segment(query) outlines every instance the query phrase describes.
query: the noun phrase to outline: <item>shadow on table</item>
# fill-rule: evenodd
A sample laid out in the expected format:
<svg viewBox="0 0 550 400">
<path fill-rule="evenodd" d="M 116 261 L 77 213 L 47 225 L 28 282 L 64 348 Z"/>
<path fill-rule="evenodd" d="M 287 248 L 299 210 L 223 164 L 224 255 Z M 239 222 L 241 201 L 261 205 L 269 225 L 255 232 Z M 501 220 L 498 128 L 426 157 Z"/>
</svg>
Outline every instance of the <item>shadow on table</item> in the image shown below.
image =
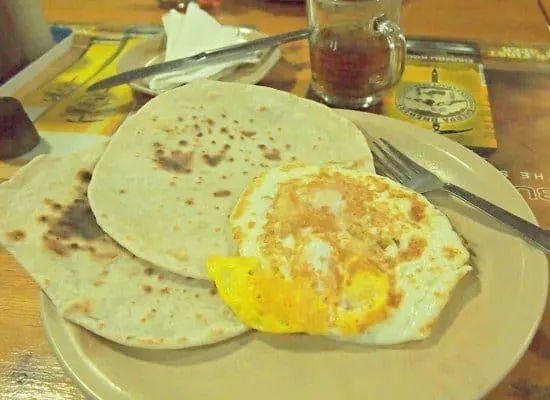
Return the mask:
<svg viewBox="0 0 550 400">
<path fill-rule="evenodd" d="M 224 358 L 245 346 L 253 339 L 253 332 L 248 332 L 233 338 L 221 342 L 187 349 L 169 349 L 163 350 L 135 348 L 124 346 L 110 341 L 94 335 L 94 340 L 101 342 L 102 345 L 117 353 L 119 357 L 130 358 L 151 363 L 175 366 L 189 366 L 213 361 Z"/>
<path fill-rule="evenodd" d="M 288 92 L 291 92 L 295 85 L 297 81 L 297 73 L 295 65 L 290 62 L 285 58 L 281 58 L 281 59 L 265 78 L 260 82 L 260 85 L 266 86 Z"/>
</svg>

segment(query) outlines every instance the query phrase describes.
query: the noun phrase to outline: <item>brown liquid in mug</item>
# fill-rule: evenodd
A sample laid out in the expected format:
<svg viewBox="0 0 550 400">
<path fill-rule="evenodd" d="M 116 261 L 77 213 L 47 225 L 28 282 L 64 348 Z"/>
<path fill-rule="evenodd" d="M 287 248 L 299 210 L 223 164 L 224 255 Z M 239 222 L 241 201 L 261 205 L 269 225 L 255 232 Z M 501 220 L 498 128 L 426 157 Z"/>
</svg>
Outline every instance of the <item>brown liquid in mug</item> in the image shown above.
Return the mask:
<svg viewBox="0 0 550 400">
<path fill-rule="evenodd" d="M 382 89 L 384 76 L 389 67 L 390 53 L 386 39 L 382 36 L 374 36 L 365 26 L 343 26 L 323 28 L 311 37 L 310 48 L 311 69 L 314 81 L 321 92 L 332 95 L 347 98 L 365 98 Z"/>
</svg>

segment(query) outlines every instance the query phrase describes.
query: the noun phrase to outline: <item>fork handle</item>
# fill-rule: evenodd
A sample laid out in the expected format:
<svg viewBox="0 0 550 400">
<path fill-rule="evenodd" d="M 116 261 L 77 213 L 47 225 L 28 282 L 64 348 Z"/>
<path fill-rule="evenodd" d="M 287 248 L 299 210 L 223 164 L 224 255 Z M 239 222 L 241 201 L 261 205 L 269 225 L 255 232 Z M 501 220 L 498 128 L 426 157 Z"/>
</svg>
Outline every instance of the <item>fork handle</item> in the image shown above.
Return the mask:
<svg viewBox="0 0 550 400">
<path fill-rule="evenodd" d="M 550 253 L 550 231 L 546 231 L 539 227 L 509 212 L 486 200 L 481 198 L 470 192 L 450 183 L 445 183 L 443 189 L 451 193 L 474 206 L 485 212 L 509 227 L 515 230 L 528 240 L 537 245 L 548 253 Z"/>
</svg>

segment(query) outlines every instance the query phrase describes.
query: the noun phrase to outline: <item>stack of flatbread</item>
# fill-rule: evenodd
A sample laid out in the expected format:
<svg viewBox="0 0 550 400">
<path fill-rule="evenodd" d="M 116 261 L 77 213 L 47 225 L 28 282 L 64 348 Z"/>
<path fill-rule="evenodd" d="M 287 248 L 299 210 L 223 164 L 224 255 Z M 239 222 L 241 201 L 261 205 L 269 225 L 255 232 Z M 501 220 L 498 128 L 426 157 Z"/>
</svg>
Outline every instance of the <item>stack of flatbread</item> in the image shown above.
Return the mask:
<svg viewBox="0 0 550 400">
<path fill-rule="evenodd" d="M 206 273 L 205 260 L 210 255 L 233 255 L 233 250 L 226 221 L 240 194 L 253 178 L 269 168 L 295 160 L 313 164 L 358 162 L 366 171 L 373 172 L 371 155 L 363 135 L 353 124 L 325 106 L 265 87 L 202 80 L 160 95 L 123 123 L 109 142 L 63 157 L 38 156 L 0 187 L 0 241 L 17 259 L 50 298 L 63 317 L 105 338 L 124 345 L 149 348 L 184 348 L 212 343 L 242 334 L 248 329 L 220 299 Z"/>
</svg>

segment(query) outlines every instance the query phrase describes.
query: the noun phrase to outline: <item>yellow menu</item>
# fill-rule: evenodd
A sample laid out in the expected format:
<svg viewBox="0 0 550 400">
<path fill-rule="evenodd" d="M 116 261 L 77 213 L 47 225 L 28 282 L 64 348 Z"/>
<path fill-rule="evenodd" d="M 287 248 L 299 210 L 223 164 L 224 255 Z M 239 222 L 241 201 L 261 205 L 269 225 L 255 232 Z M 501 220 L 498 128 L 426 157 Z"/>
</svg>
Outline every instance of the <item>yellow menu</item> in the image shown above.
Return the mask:
<svg viewBox="0 0 550 400">
<path fill-rule="evenodd" d="M 127 84 L 100 91 L 87 92 L 86 88 L 95 82 L 117 73 L 116 66 L 119 59 L 123 55 L 142 39 L 138 38 L 131 38 L 122 45 L 120 41 L 98 40 L 92 40 L 90 45 L 81 58 L 52 80 L 23 98 L 22 102 L 26 109 L 36 109 L 43 110 L 34 122 L 38 131 L 42 133 L 52 132 L 59 133 L 111 135 L 132 110 L 134 103 L 134 97 L 131 89 Z"/>
<path fill-rule="evenodd" d="M 409 54 L 406 68 L 399 84 L 390 90 L 383 99 L 382 114 L 409 122 L 445 136 L 471 148 L 495 149 L 497 145 L 488 94 L 482 66 L 476 62 L 474 57 L 454 55 Z"/>
</svg>

